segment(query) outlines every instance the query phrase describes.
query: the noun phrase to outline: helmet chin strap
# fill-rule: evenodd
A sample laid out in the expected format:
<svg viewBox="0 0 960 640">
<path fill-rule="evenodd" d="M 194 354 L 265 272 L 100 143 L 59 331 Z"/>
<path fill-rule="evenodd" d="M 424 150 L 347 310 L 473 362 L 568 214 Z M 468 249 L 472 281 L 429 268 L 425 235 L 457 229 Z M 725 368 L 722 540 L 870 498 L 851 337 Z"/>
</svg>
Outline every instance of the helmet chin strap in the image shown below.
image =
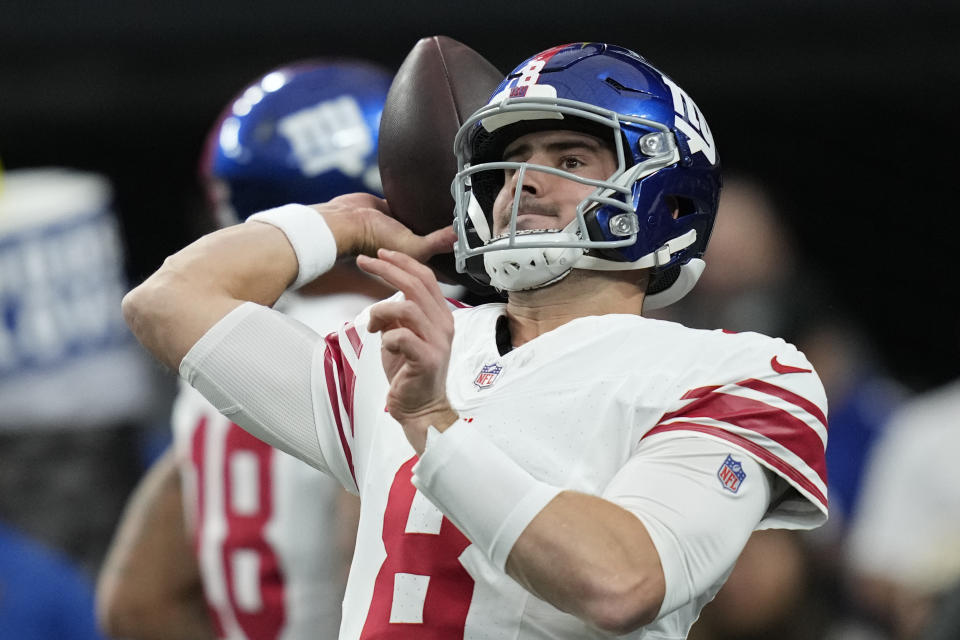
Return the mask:
<svg viewBox="0 0 960 640">
<path fill-rule="evenodd" d="M 490 284 L 501 291 L 523 291 L 543 287 L 558 281 L 568 275 L 585 250 L 581 248 L 567 246 L 557 247 L 549 246 L 550 243 L 568 244 L 577 240 L 577 234 L 570 231 L 571 225 L 560 231 L 543 231 L 514 236 L 513 238 L 506 236 L 495 239 L 488 243 L 488 247 L 504 246 L 504 248 L 483 253 L 485 270 L 490 278 Z M 530 244 L 535 243 L 539 246 L 523 246 L 524 239 Z M 520 246 L 509 246 L 511 238 Z"/>
<path fill-rule="evenodd" d="M 579 240 L 577 220 L 574 220 L 562 230 L 556 231 L 521 232 L 513 238 L 506 236 L 489 241 L 488 247 L 504 246 L 484 253 L 484 266 L 490 278 L 490 284 L 502 291 L 522 291 L 535 289 L 552 284 L 566 277 L 573 268 L 606 271 L 634 270 L 663 265 L 670 261 L 672 254 L 693 244 L 696 239 L 696 231 L 692 230 L 666 243 L 655 251 L 633 262 L 618 262 L 587 255 L 583 248 L 566 246 L 549 246 L 553 244 L 569 244 Z M 705 267 L 704 260 L 693 258 L 680 267 L 680 274 L 674 283 L 663 291 L 645 297 L 645 309 L 655 309 L 665 307 L 681 299 L 694 287 Z M 522 246 L 526 243 L 537 246 Z"/>
</svg>

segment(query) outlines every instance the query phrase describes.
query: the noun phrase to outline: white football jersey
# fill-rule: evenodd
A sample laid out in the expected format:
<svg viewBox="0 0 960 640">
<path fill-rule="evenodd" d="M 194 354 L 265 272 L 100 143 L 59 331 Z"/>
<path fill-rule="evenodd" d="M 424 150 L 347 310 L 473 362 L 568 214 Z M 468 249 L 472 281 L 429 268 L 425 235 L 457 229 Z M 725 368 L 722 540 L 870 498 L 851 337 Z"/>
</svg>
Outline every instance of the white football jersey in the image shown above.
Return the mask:
<svg viewBox="0 0 960 640">
<path fill-rule="evenodd" d="M 917 593 L 943 593 L 960 579 L 960 475 L 955 455 L 960 448 L 960 381 L 954 381 L 945 386 L 922 394 L 904 404 L 891 418 L 875 447 L 865 473 L 863 495 L 856 511 L 847 540 L 847 561 L 856 573 L 893 582 Z"/>
<path fill-rule="evenodd" d="M 231 422 L 193 388 L 182 384 L 173 411 L 174 440 L 183 480 L 184 507 L 190 527 L 210 614 L 219 638 L 231 640 L 303 640 L 336 637 L 339 627 L 345 563 L 337 546 L 336 503 L 343 491 L 335 480 L 290 455 L 274 449 Z M 321 332 L 333 330 L 371 303 L 370 297 L 346 294 L 314 299 L 292 295 L 285 297 L 284 311 Z"/>
<path fill-rule="evenodd" d="M 750 333 L 693 330 L 677 324 L 625 314 L 578 318 L 501 356 L 496 345 L 496 327 L 505 305 L 495 304 L 455 311 L 455 333 L 446 389 L 453 408 L 534 477 L 554 486 L 602 496 L 617 474 L 650 443 L 672 439 L 720 442 L 738 457 L 755 460 L 793 488 L 750 527 L 812 528 L 826 520 L 825 446 L 826 442 L 826 402 L 821 383 L 803 354 L 784 341 Z M 278 346 L 260 347 L 252 336 L 277 335 L 281 326 L 250 303 L 230 314 L 202 338 L 185 359 L 180 372 L 241 424 L 328 471 L 363 499 L 358 538 L 345 600 L 340 638 L 347 640 L 374 638 L 590 638 L 607 636 L 528 593 L 487 559 L 410 481 L 415 453 L 384 405 L 388 386 L 381 362 L 379 334 L 366 333 L 367 313 L 323 341 L 294 329 L 282 363 L 267 363 L 269 353 L 280 353 Z M 712 592 L 692 606 L 680 606 L 627 637 L 663 640 L 684 637 Z M 717 493 L 735 492 L 742 477 L 736 464 L 717 466 Z M 265 363 L 253 381 L 230 370 L 240 353 Z M 310 389 L 310 406 L 295 407 L 297 389 Z M 310 348 L 314 351 L 308 375 L 296 361 Z M 319 447 L 308 439 L 303 421 L 313 421 Z M 282 404 L 271 398 L 292 389 Z"/>
</svg>

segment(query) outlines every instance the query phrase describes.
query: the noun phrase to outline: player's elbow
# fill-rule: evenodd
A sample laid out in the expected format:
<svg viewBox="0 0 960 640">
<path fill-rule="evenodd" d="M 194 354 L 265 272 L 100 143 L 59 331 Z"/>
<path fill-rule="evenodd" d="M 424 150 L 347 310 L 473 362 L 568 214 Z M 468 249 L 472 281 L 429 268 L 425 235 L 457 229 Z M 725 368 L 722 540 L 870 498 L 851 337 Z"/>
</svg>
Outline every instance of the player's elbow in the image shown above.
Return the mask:
<svg viewBox="0 0 960 640">
<path fill-rule="evenodd" d="M 176 270 L 172 265 L 173 259 L 168 257 L 158 271 L 125 295 L 122 301 L 122 310 L 124 318 L 134 335 L 141 339 L 149 334 L 157 324 L 161 323 L 171 306 L 176 303 L 178 292 Z"/>
<path fill-rule="evenodd" d="M 588 596 L 585 601 L 586 607 L 583 617 L 590 623 L 603 631 L 619 635 L 630 633 L 652 622 L 656 617 L 664 598 L 665 588 L 663 576 L 625 572 L 614 575 L 596 576 L 592 584 L 588 586 Z"/>
<path fill-rule="evenodd" d="M 150 297 L 146 291 L 147 283 L 145 282 L 127 293 L 123 298 L 121 305 L 123 316 L 125 321 L 135 336 L 142 341 L 142 336 L 149 325 L 149 312 L 151 308 Z"/>
<path fill-rule="evenodd" d="M 180 335 L 184 333 L 181 326 L 190 319 L 190 310 L 187 306 L 191 298 L 190 282 L 180 274 L 172 258 L 167 258 L 162 267 L 145 281 L 124 296 L 121 306 L 123 316 L 132 333 L 154 356 L 175 370 L 185 352 Z"/>
</svg>

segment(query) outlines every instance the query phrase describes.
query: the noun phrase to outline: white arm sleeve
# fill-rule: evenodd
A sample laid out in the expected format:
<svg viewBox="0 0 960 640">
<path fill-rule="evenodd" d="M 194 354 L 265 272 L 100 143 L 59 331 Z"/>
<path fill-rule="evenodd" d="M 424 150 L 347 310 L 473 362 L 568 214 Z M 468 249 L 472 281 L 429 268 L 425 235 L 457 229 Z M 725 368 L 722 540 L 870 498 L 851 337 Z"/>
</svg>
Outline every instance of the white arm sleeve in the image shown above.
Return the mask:
<svg viewBox="0 0 960 640">
<path fill-rule="evenodd" d="M 713 597 L 727 577 L 752 532 L 764 516 L 770 504 L 773 478 L 767 470 L 737 447 L 704 437 L 664 435 L 643 439 L 633 455 L 608 485 L 602 496 L 635 514 L 644 524 L 656 547 L 665 576 L 666 591 L 658 619 L 681 607 L 696 607 L 694 614 Z M 744 475 L 735 492 L 725 487 L 718 475 L 729 454 L 740 465 Z"/>
<path fill-rule="evenodd" d="M 180 375 L 216 406 L 218 410 L 256 437 L 324 471 L 331 472 L 318 436 L 317 412 L 313 404 L 313 384 L 323 384 L 323 376 L 313 376 L 312 367 L 314 350 L 323 348 L 323 339 L 307 326 L 272 309 L 248 302 L 236 308 L 217 323 L 190 349 L 180 365 Z"/>
</svg>

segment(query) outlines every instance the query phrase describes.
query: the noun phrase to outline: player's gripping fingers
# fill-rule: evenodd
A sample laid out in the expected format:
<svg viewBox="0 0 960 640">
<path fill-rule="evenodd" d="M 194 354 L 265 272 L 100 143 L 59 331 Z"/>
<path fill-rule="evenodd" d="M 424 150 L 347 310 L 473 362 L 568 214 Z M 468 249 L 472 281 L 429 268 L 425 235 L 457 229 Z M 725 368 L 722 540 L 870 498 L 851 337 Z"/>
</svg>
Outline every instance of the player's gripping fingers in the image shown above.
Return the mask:
<svg viewBox="0 0 960 640">
<path fill-rule="evenodd" d="M 357 263 L 363 269 L 387 280 L 393 278 L 399 284 L 403 284 L 413 293 L 419 289 L 429 293 L 433 293 L 429 285 L 431 281 L 435 282 L 435 277 L 430 269 L 421 263 L 403 253 L 385 249 L 378 249 L 376 258 L 371 259 L 364 256 L 358 256 Z M 400 286 L 396 288 L 403 290 Z"/>
<path fill-rule="evenodd" d="M 431 300 L 431 295 L 420 279 L 401 268 L 389 262 L 376 258 L 371 258 L 364 256 L 357 256 L 357 266 L 366 272 L 381 278 L 390 285 L 403 293 L 405 298 L 419 304 L 429 304 Z"/>
<path fill-rule="evenodd" d="M 395 266 L 416 278 L 422 286 L 424 298 L 421 298 L 411 290 L 411 298 L 418 302 L 432 321 L 443 327 L 449 326 L 452 331 L 453 323 L 452 314 L 434 273 L 429 267 L 402 253 L 382 250 L 378 254 L 380 259 Z"/>
<path fill-rule="evenodd" d="M 418 279 L 426 291 L 439 301 L 443 297 L 436 280 L 436 276 L 430 268 L 410 256 L 400 252 L 383 249 L 378 250 L 379 259 L 394 265 Z"/>
<path fill-rule="evenodd" d="M 414 333 L 422 339 L 428 339 L 433 331 L 432 324 L 419 305 L 408 300 L 391 300 L 379 302 L 371 307 L 368 328 L 371 332 L 385 332 L 400 327 L 406 328 Z"/>
<path fill-rule="evenodd" d="M 431 359 L 429 351 L 429 347 L 421 336 L 406 327 L 396 327 L 383 332 L 381 340 L 381 348 L 392 354 L 401 356 L 408 363 L 418 368 L 429 367 Z"/>
<path fill-rule="evenodd" d="M 445 397 L 446 353 L 437 346 L 430 344 L 405 327 L 399 327 L 384 332 L 381 339 L 382 359 L 385 373 L 391 385 L 389 406 L 396 411 L 394 417 L 418 411 L 424 406 L 435 403 L 439 398 Z"/>
<path fill-rule="evenodd" d="M 406 299 L 418 305 L 432 322 L 445 331 L 448 327 L 452 331 L 452 315 L 433 274 L 428 268 L 402 254 L 395 252 L 385 252 L 384 254 L 395 261 L 357 256 L 357 265 L 365 271 L 381 278 L 389 284 L 403 293 Z M 412 273 L 406 269 L 417 269 Z"/>
</svg>

